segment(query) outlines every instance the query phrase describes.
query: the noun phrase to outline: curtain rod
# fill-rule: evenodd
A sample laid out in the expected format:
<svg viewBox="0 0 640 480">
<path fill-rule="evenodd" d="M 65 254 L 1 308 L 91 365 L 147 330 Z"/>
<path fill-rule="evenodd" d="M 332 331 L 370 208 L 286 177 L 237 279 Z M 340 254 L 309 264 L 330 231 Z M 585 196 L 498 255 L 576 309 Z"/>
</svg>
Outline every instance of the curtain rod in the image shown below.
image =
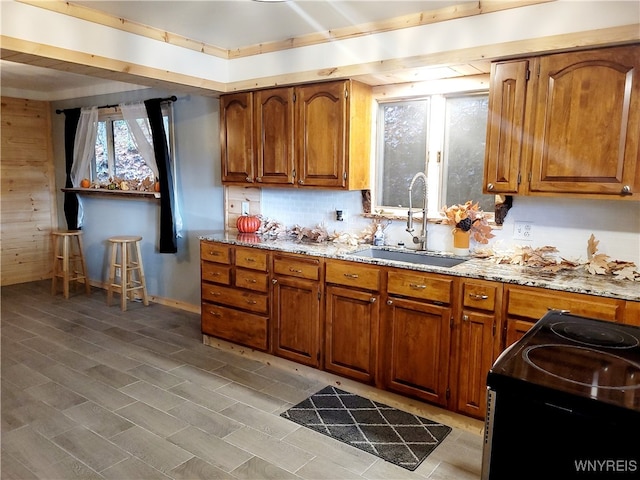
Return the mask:
<svg viewBox="0 0 640 480">
<path fill-rule="evenodd" d="M 174 102 L 178 99 L 175 95 L 170 97 L 164 98 L 161 99 L 161 102 L 167 101 Z M 98 109 L 119 107 L 119 104 L 115 104 L 113 105 L 105 105 L 97 107 Z M 56 114 L 60 114 L 64 112 L 69 109 L 56 109 Z"/>
</svg>

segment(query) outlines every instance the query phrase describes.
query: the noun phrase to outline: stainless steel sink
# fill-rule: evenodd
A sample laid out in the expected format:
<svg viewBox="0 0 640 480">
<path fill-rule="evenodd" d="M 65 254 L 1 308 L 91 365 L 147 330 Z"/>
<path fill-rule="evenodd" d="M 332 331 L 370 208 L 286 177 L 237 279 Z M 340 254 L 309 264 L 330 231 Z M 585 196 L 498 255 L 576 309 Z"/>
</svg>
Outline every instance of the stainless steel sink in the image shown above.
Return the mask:
<svg viewBox="0 0 640 480">
<path fill-rule="evenodd" d="M 467 261 L 467 259 L 430 254 L 425 252 L 417 252 L 377 249 L 375 248 L 370 248 L 365 250 L 349 253 L 353 256 L 369 258 L 373 258 L 410 263 L 425 265 L 436 266 L 448 268 L 455 266 Z"/>
</svg>

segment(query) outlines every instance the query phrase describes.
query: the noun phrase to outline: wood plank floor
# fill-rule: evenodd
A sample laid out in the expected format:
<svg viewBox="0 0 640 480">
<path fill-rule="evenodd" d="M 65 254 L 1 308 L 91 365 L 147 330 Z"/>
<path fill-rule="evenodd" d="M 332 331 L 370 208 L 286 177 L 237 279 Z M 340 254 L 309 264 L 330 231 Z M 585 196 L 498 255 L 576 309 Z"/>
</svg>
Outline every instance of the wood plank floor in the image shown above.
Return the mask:
<svg viewBox="0 0 640 480">
<path fill-rule="evenodd" d="M 121 312 L 118 306 L 107 307 L 105 291 L 95 289 L 89 297 L 77 290 L 68 301 L 50 294 L 50 282 L 34 282 L 1 288 L 1 406 L 2 410 L 1 479 L 390 479 L 475 480 L 479 479 L 482 447 L 481 422 L 299 365 L 222 342 L 203 346 L 198 315 L 153 303 L 147 307 L 131 301 L 127 312 Z M 328 384 L 336 384 L 341 388 L 453 426 L 453 432 L 413 473 L 279 417 L 280 413 Z"/>
</svg>

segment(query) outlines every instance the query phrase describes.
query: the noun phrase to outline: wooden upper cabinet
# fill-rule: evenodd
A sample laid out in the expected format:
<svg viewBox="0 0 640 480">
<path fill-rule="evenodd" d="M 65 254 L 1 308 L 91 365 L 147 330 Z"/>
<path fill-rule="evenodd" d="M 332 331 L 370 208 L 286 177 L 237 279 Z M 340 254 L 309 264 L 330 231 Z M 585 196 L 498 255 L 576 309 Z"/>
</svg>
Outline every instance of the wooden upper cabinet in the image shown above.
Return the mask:
<svg viewBox="0 0 640 480">
<path fill-rule="evenodd" d="M 267 185 L 347 189 L 352 190 L 370 188 L 371 87 L 349 79 L 317 84 L 259 90 L 242 94 L 222 95 L 221 100 L 221 140 L 224 183 L 257 183 Z"/>
<path fill-rule="evenodd" d="M 254 92 L 254 105 L 256 144 L 256 169 L 257 173 L 256 182 L 266 184 L 293 184 L 295 171 L 294 160 L 294 88 L 277 88 L 275 89 L 261 90 Z"/>
<path fill-rule="evenodd" d="M 549 55 L 523 60 L 500 62 L 492 64 L 484 179 L 484 193 L 521 194 L 548 196 L 563 195 L 597 198 L 640 199 L 640 69 L 640 45 L 627 46 Z"/>
<path fill-rule="evenodd" d="M 518 193 L 523 163 L 523 148 L 525 121 L 525 102 L 530 72 L 528 60 L 494 63 L 491 72 L 486 148 L 485 153 L 484 193 Z"/>
<path fill-rule="evenodd" d="M 371 98 L 370 87 L 352 80 L 347 80 L 297 87 L 296 129 L 297 141 L 298 184 L 302 186 L 319 187 L 335 187 L 349 189 L 369 189 L 371 115 Z"/>
<path fill-rule="evenodd" d="M 254 167 L 253 128 L 253 92 L 245 92 L 221 96 L 220 102 L 220 137 L 222 172 L 222 182 L 242 183 L 253 182 L 255 177 Z"/>
<path fill-rule="evenodd" d="M 299 89 L 297 125 L 297 130 L 299 134 L 298 153 L 300 169 L 298 183 L 302 185 L 315 186 L 332 186 L 343 187 L 346 182 L 346 172 L 345 161 L 346 157 L 347 99 L 347 85 L 342 82 L 303 87 Z"/>
<path fill-rule="evenodd" d="M 535 130 L 532 160 L 532 175 L 530 189 L 534 192 L 550 192 L 611 195 L 639 198 L 638 166 L 640 127 L 640 46 L 631 46 L 562 54 L 541 57 L 539 69 L 539 85 L 536 103 Z"/>
</svg>

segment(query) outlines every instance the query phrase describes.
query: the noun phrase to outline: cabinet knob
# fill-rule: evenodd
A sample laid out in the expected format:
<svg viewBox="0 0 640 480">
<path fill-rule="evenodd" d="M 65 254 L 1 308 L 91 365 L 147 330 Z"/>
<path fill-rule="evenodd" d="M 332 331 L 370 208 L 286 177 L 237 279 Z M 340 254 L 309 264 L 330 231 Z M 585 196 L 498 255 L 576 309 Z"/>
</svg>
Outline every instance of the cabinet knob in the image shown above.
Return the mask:
<svg viewBox="0 0 640 480">
<path fill-rule="evenodd" d="M 252 183 L 253 181 L 251 177 L 247 176 L 246 179 L 247 182 Z"/>
<path fill-rule="evenodd" d="M 487 189 L 491 191 L 495 188 L 494 184 L 493 183 L 489 183 L 487 186 Z"/>
<path fill-rule="evenodd" d="M 274 285 L 278 283 L 278 280 L 276 279 L 272 279 L 272 284 L 274 284 Z"/>
<path fill-rule="evenodd" d="M 376 302 L 376 298 L 375 297 L 371 297 L 370 299 L 370 303 L 374 303 Z"/>
<path fill-rule="evenodd" d="M 463 315 L 462 318 L 462 320 L 466 322 L 470 320 L 469 319 L 468 315 Z"/>
<path fill-rule="evenodd" d="M 262 177 L 257 177 L 256 180 L 258 182 L 262 182 Z"/>
<path fill-rule="evenodd" d="M 630 185 L 626 185 L 622 187 L 621 194 L 626 195 L 628 195 L 632 193 L 631 187 Z"/>
<path fill-rule="evenodd" d="M 386 301 L 387 305 L 392 305 L 393 303 L 393 301 L 389 299 L 389 300 Z"/>
<path fill-rule="evenodd" d="M 301 185 L 305 184 L 304 183 L 304 182 L 301 178 L 299 181 L 298 179 L 298 184 Z"/>
</svg>

